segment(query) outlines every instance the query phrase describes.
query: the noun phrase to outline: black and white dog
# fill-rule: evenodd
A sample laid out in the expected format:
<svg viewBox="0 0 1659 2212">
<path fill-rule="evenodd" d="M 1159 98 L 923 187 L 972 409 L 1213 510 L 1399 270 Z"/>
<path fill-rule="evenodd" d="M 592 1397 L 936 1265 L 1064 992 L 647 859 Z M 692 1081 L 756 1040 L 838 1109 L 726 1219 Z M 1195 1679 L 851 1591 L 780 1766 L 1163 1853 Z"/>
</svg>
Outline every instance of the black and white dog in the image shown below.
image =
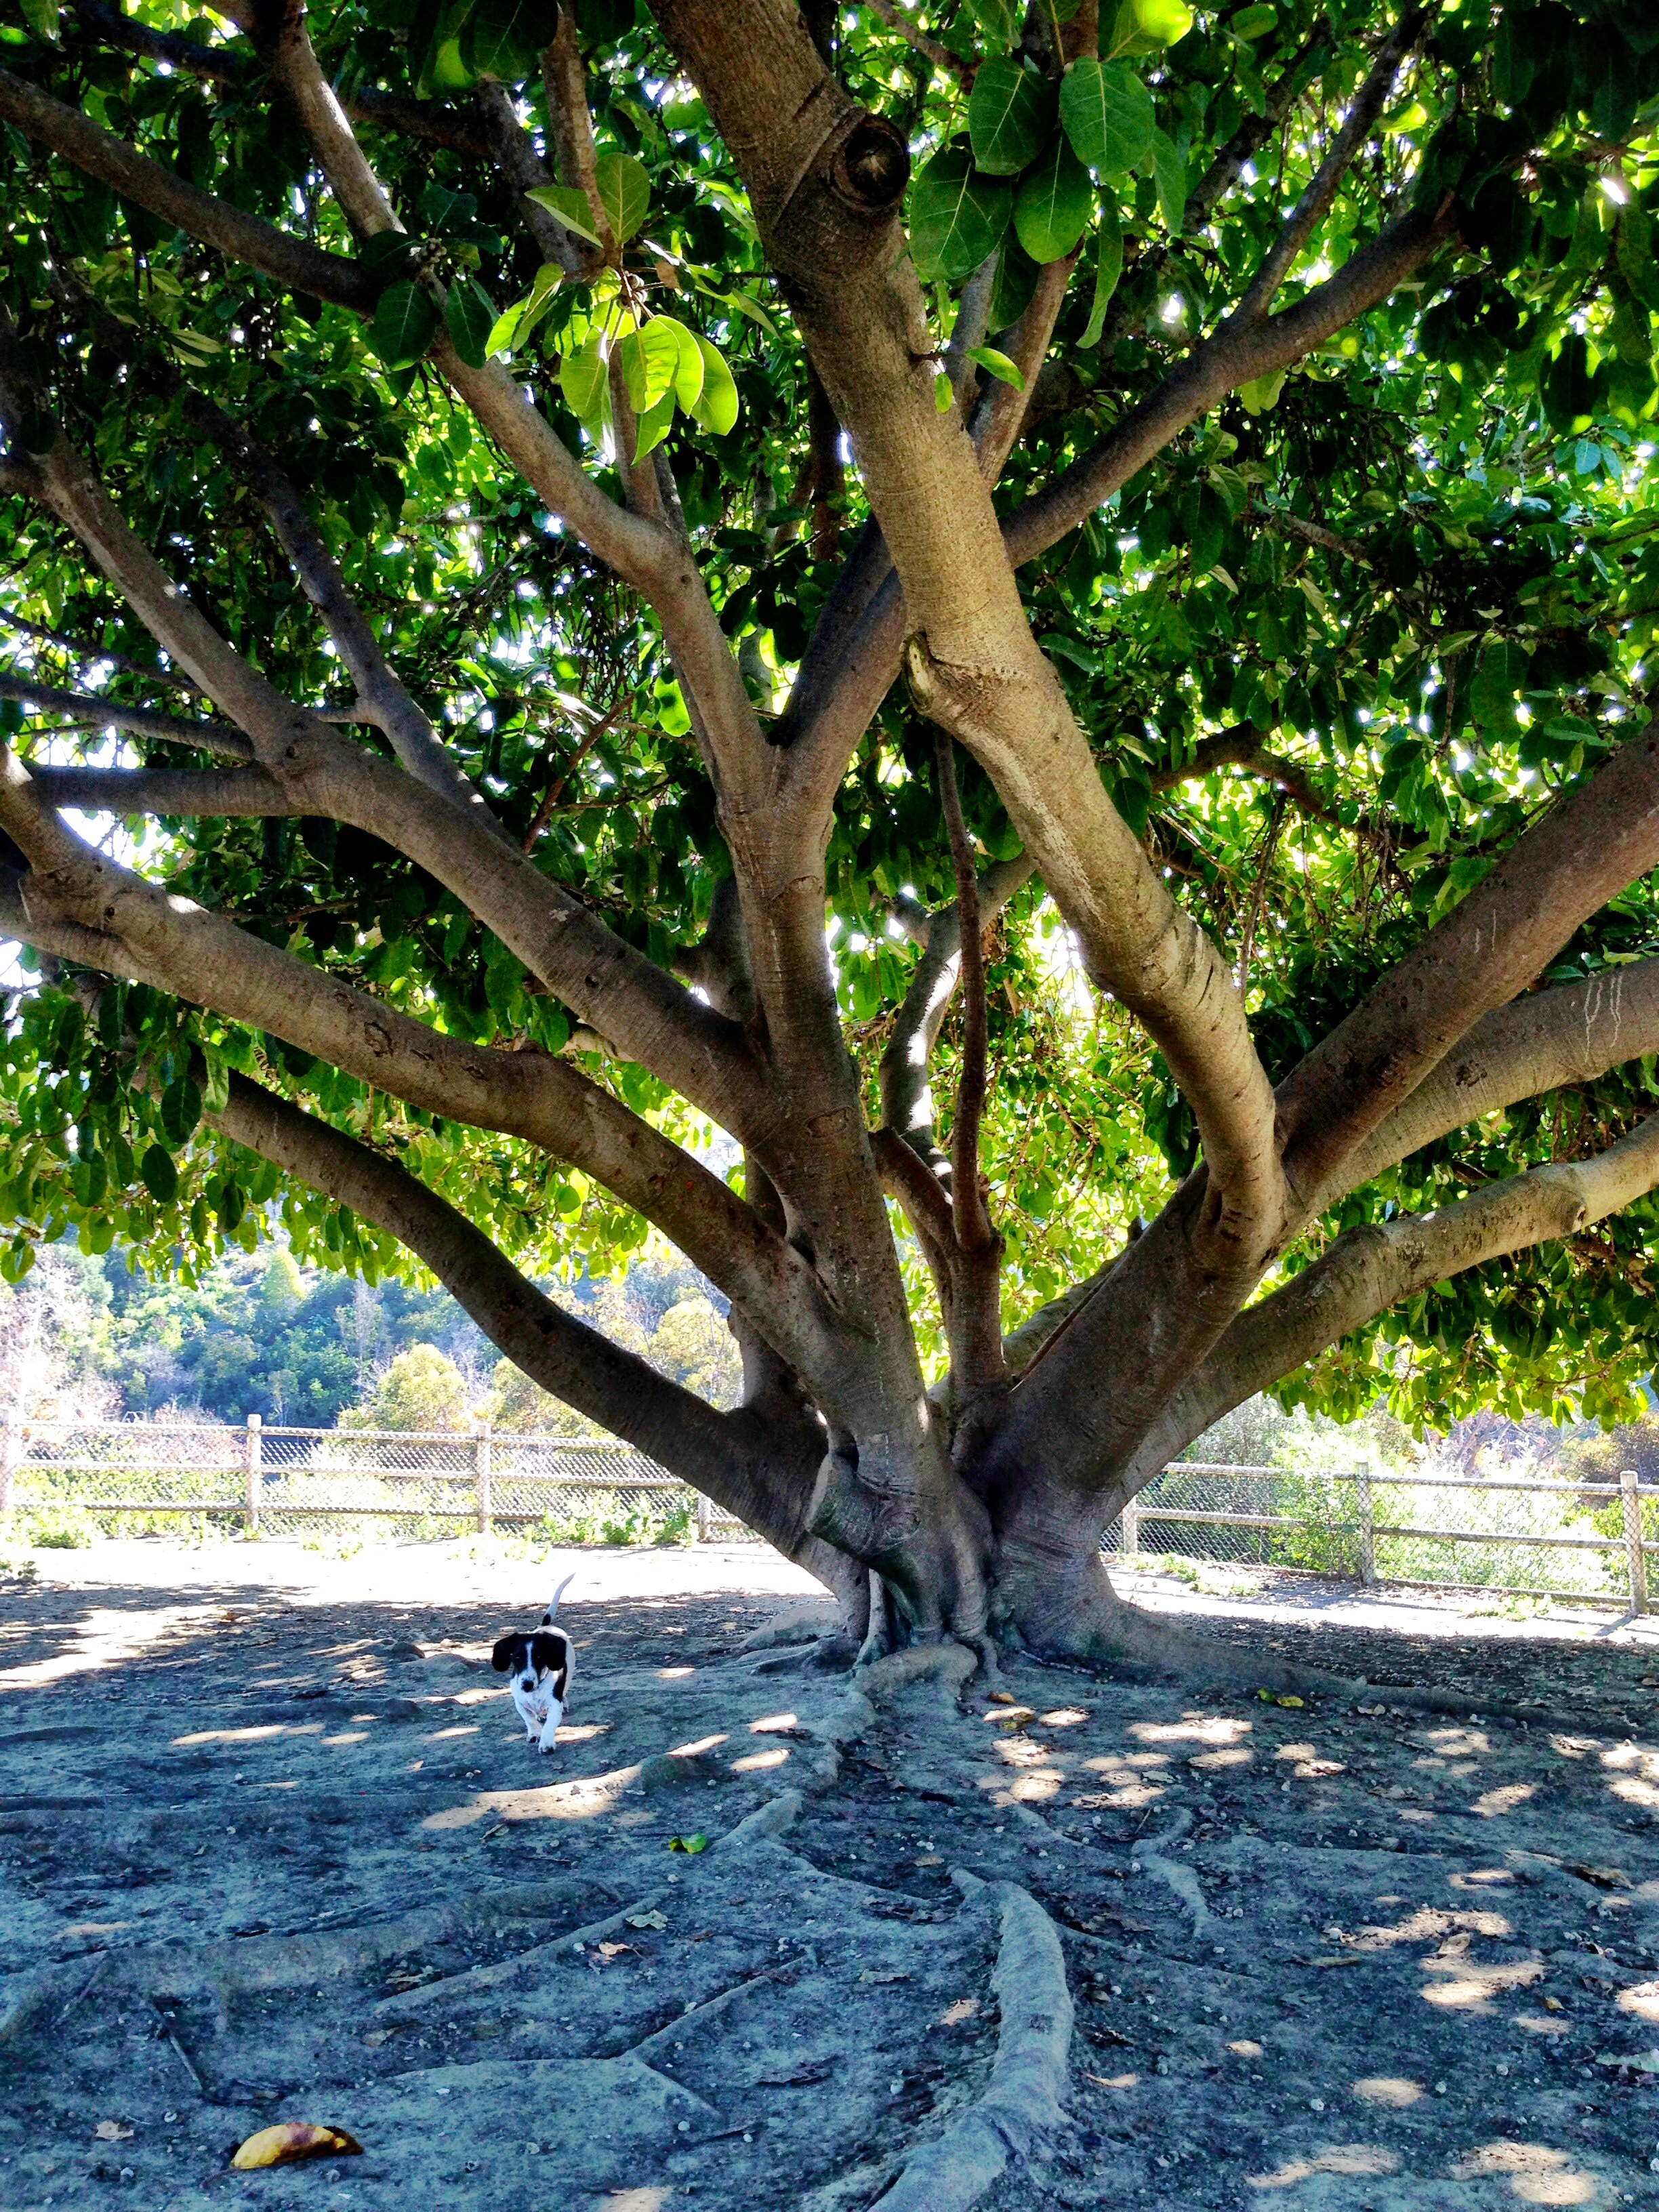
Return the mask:
<svg viewBox="0 0 1659 2212">
<path fill-rule="evenodd" d="M 574 1647 L 565 1631 L 556 1625 L 558 1603 L 574 1572 L 557 1587 L 536 1632 L 507 1632 L 493 1646 L 492 1664 L 495 1671 L 510 1674 L 513 1702 L 526 1729 L 526 1741 L 538 1743 L 541 1753 L 551 1753 L 568 1701 L 574 1668 Z"/>
</svg>

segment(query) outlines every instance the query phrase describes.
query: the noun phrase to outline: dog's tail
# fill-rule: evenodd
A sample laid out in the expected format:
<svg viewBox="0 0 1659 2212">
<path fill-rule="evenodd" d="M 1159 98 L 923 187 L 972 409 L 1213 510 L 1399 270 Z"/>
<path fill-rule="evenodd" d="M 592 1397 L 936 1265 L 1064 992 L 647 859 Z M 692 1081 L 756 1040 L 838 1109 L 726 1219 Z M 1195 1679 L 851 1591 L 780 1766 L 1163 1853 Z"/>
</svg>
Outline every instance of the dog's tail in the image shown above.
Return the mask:
<svg viewBox="0 0 1659 2212">
<path fill-rule="evenodd" d="M 572 1571 L 556 1588 L 545 1611 L 542 1626 L 550 1626 L 556 1621 L 560 1599 L 571 1580 L 574 1579 L 575 1571 Z"/>
</svg>

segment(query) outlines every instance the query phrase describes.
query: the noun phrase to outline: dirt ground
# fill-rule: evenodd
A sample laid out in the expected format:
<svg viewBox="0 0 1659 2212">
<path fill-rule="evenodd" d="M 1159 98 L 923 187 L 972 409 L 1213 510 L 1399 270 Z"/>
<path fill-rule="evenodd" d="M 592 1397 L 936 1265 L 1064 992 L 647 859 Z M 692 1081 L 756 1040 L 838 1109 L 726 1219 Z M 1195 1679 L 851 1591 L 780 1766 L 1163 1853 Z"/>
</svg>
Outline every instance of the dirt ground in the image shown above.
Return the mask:
<svg viewBox="0 0 1659 2212">
<path fill-rule="evenodd" d="M 1067 2120 L 1040 2166 L 1010 2172 L 983 2201 L 989 2212 L 1126 2205 L 1371 2212 L 1659 2203 L 1659 1630 L 1591 1617 L 1552 1628 L 1285 1583 L 1224 1605 L 1143 1577 L 1146 1601 L 1376 1686 L 1287 1707 L 1231 1686 L 1109 1680 L 1012 1661 L 1004 1704 L 919 1685 L 829 1770 L 820 1735 L 845 1686 L 744 1638 L 799 1601 L 805 1578 L 759 1551 L 498 1559 L 440 1547 L 323 1564 L 292 1547 L 142 1544 L 39 1555 L 40 1580 L 0 1586 L 0 2207 L 16 2212 L 122 2203 L 173 2212 L 240 2203 L 368 2211 L 860 2212 L 986 2087 L 997 2044 L 995 1895 L 952 1875 L 1024 1886 L 1057 1923 L 1076 2008 Z M 487 1654 L 573 1560 L 580 1571 L 563 1612 L 580 1648 L 574 1701 L 554 1758 L 530 1750 Z M 241 2138 L 278 2118 L 347 2128 L 364 2154 L 246 2174 L 228 2164 Z M 1427 1684 L 1550 1716 L 1427 1717 L 1390 1701 Z M 732 1831 L 790 1786 L 805 1788 L 799 1818 L 776 1834 Z"/>
</svg>

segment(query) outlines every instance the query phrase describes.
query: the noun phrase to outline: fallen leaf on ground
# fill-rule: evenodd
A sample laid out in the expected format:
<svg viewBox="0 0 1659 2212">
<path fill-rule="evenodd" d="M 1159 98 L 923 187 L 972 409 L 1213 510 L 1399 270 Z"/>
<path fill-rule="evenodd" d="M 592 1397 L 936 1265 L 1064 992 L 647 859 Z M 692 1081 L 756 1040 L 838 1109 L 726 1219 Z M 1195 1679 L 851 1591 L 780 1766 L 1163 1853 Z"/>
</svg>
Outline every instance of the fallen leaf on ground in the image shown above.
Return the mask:
<svg viewBox="0 0 1659 2212">
<path fill-rule="evenodd" d="M 668 1924 L 665 1917 L 659 1911 L 647 1911 L 625 1916 L 627 1924 L 635 1929 L 665 1929 Z"/>
<path fill-rule="evenodd" d="M 970 1996 L 955 2001 L 941 2017 L 939 2025 L 946 2027 L 958 2025 L 975 2015 L 978 2009 L 977 2001 Z"/>
<path fill-rule="evenodd" d="M 988 1692 L 988 1702 L 1001 1705 L 1012 1705 L 1018 1702 L 1013 1694 L 1005 1690 L 994 1690 Z"/>
<path fill-rule="evenodd" d="M 106 2119 L 98 2123 L 94 2130 L 96 2140 L 112 2142 L 128 2140 L 133 2136 L 135 2130 L 116 2120 Z"/>
<path fill-rule="evenodd" d="M 668 1848 L 672 1851 L 683 1851 L 694 1854 L 702 1851 L 707 1846 L 708 1838 L 703 1833 L 697 1833 L 685 1838 L 676 1836 L 670 1838 Z"/>
<path fill-rule="evenodd" d="M 331 2127 L 287 2122 L 257 2131 L 240 2146 L 230 2162 L 234 2169 L 249 2170 L 324 2156 L 362 2154 L 362 2146 L 346 2131 Z"/>
<path fill-rule="evenodd" d="M 599 1956 L 607 1960 L 613 1960 L 625 1954 L 631 1954 L 635 1948 L 625 1942 L 601 1942 L 596 1947 Z"/>
</svg>

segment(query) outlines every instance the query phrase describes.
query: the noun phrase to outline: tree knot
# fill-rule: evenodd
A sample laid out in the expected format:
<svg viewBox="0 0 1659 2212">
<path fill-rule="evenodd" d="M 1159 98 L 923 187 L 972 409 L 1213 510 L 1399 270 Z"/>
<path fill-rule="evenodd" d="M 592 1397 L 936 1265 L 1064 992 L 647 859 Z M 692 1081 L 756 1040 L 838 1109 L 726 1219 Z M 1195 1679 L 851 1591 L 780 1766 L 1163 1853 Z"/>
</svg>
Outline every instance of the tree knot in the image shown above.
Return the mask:
<svg viewBox="0 0 1659 2212">
<path fill-rule="evenodd" d="M 878 215 L 890 212 L 902 198 L 910 176 L 911 161 L 907 139 L 896 125 L 880 115 L 864 112 L 854 118 L 834 150 L 828 179 L 836 196 L 864 215 Z"/>
</svg>

